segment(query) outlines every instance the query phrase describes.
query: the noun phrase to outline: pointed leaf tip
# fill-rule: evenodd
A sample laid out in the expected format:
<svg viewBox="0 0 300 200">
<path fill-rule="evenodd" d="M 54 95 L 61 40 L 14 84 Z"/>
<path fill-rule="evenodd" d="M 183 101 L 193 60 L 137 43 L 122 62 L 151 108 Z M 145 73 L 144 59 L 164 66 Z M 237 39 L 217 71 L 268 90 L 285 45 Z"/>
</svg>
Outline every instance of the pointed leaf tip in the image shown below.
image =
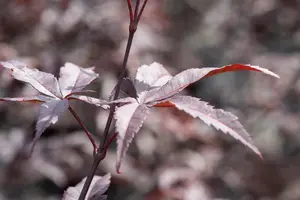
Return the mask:
<svg viewBox="0 0 300 200">
<path fill-rule="evenodd" d="M 116 132 L 118 132 L 117 139 L 117 154 L 116 171 L 118 172 L 120 171 L 121 163 L 136 133 L 138 132 L 142 125 L 148 114 L 148 109 L 146 105 L 135 102 L 136 103 L 127 104 L 117 108 L 114 116 L 116 120 Z"/>
<path fill-rule="evenodd" d="M 163 67 L 163 65 L 156 62 L 153 63 L 149 65 L 142 65 L 142 66 L 138 68 L 136 75 L 135 81 L 135 85 L 138 93 L 139 93 L 143 91 L 148 90 L 152 87 L 158 87 L 163 85 L 169 81 L 172 77 L 168 71 Z"/>
<path fill-rule="evenodd" d="M 218 74 L 228 72 L 242 70 L 258 71 L 274 77 L 279 78 L 279 76 L 272 72 L 267 69 L 257 66 L 248 65 L 242 64 L 230 64 L 232 65 L 227 65 L 220 68 L 194 68 L 188 69 L 179 73 L 168 81 L 167 83 L 163 85 L 159 88 L 154 88 L 147 92 L 144 102 L 148 103 L 158 101 L 169 98 L 177 94 L 191 84 L 204 78 Z"/>
<path fill-rule="evenodd" d="M 52 74 L 44 72 L 39 71 L 38 69 L 34 69 L 28 68 L 26 64 L 18 61 L 12 60 L 11 61 L 1 62 L 2 66 L 11 70 L 11 75 L 16 79 L 27 83 L 34 87 L 37 90 L 42 93 L 46 95 L 57 99 L 61 97 L 61 93 L 59 87 L 57 79 Z"/>
<path fill-rule="evenodd" d="M 8 61 L 0 62 L 0 66 L 1 66 L 8 69 L 20 68 L 27 67 L 27 64 L 24 63 L 16 60 L 10 60 Z"/>
<path fill-rule="evenodd" d="M 62 99 L 64 100 L 51 100 L 46 102 L 41 105 L 40 112 L 36 126 L 36 134 L 34 140 L 35 141 L 40 137 L 47 127 L 48 127 L 52 124 L 55 124 L 60 116 L 67 110 L 69 105 L 67 99 Z"/>
<path fill-rule="evenodd" d="M 254 66 L 250 65 L 251 66 L 258 70 L 259 71 L 260 71 L 266 74 L 274 77 L 279 79 L 281 77 L 279 75 L 271 71 L 266 68 L 263 68 L 258 66 Z"/>
<path fill-rule="evenodd" d="M 265 68 L 261 68 L 263 67 L 247 64 L 243 64 L 235 63 L 237 64 L 232 64 L 224 66 L 220 68 L 201 68 L 208 71 L 208 73 L 203 77 L 200 79 L 207 77 L 219 74 L 219 73 L 223 73 L 227 72 L 236 71 L 242 70 L 255 71 L 261 72 L 274 77 L 276 78 L 280 78 L 279 75 L 278 75 L 271 71 Z"/>
<path fill-rule="evenodd" d="M 262 159 L 262 155 L 255 145 L 252 139 L 249 134 L 240 123 L 235 115 L 232 114 L 221 109 L 215 109 L 206 102 L 201 101 L 197 98 L 186 96 L 175 96 L 167 100 L 173 104 L 180 110 L 182 110 L 189 114 L 195 118 L 199 118 L 208 125 L 212 125 L 218 130 L 222 131 L 223 133 L 227 133 L 242 143 L 253 151 Z"/>
</svg>

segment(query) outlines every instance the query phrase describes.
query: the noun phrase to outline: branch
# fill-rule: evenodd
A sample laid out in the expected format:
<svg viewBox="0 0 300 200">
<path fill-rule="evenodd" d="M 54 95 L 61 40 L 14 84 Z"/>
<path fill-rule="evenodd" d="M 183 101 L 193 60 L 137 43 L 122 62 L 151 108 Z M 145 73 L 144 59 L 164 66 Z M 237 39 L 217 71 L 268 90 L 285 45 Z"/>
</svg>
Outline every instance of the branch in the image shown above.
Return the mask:
<svg viewBox="0 0 300 200">
<path fill-rule="evenodd" d="M 132 43 L 133 38 L 134 36 L 134 32 L 130 32 L 127 43 L 127 45 L 123 62 L 122 68 L 122 72 L 119 78 L 119 80 L 117 84 L 116 89 L 115 96 L 114 94 L 113 100 L 115 100 L 118 98 L 120 91 L 122 82 L 125 75 L 126 69 L 126 67 L 130 51 Z M 102 144 L 105 144 L 111 123 L 112 123 L 113 116 L 115 109 L 115 104 L 112 104 L 110 110 L 109 116 L 104 130 L 104 140 Z"/>
<path fill-rule="evenodd" d="M 107 151 L 110 145 L 113 141 L 117 137 L 118 133 L 116 133 L 112 135 L 107 142 L 103 147 L 102 154 L 103 152 L 103 160 L 105 158 Z"/>
<path fill-rule="evenodd" d="M 79 117 L 70 105 L 68 108 L 70 112 L 71 112 L 74 117 L 78 122 L 81 126 L 90 140 L 93 146 L 94 150 L 94 154 L 96 154 L 98 150 L 97 144 L 96 144 L 95 140 L 92 135 L 87 129 Z"/>
<path fill-rule="evenodd" d="M 90 171 L 84 184 L 83 188 L 81 192 L 78 200 L 84 200 L 93 178 L 100 163 L 105 157 L 108 149 L 113 140 L 116 138 L 117 134 L 116 132 L 108 141 L 104 146 L 104 150 L 99 153 L 99 151 L 94 158 L 94 159 L 91 170 Z"/>
<path fill-rule="evenodd" d="M 99 164 L 104 158 L 106 154 L 105 149 L 104 149 L 108 135 L 111 124 L 113 119 L 113 115 L 115 110 L 115 104 L 112 104 L 111 106 L 109 115 L 106 124 L 104 131 L 104 139 L 101 145 L 101 148 L 98 148 L 98 150 L 94 158 L 94 162 L 85 182 L 82 190 L 78 200 L 84 200 L 94 175 Z M 127 43 L 127 45 L 123 61 L 122 68 L 122 72 L 119 78 L 119 80 L 116 87 L 116 91 L 113 100 L 117 99 L 120 92 L 122 81 L 124 77 L 126 71 L 126 67 L 131 47 L 134 34 L 134 32 L 130 32 Z"/>
<path fill-rule="evenodd" d="M 134 18 L 132 7 L 131 0 L 127 0 L 128 7 L 130 19 L 131 22 L 132 20 L 133 22 Z"/>
<path fill-rule="evenodd" d="M 109 146 L 116 137 L 118 133 L 116 133 L 107 141 L 106 141 L 108 136 L 110 127 L 113 119 L 113 115 L 115 110 L 116 105 L 112 104 L 110 108 L 110 112 L 108 117 L 104 131 L 104 138 L 102 143 L 101 144 L 101 148 L 98 148 L 98 150 L 94 158 L 93 164 L 91 169 L 84 184 L 83 188 L 78 199 L 79 200 L 84 200 L 85 198 L 91 183 L 94 175 L 95 175 L 97 168 L 101 161 L 105 158 L 107 150 Z M 140 12 L 138 12 L 140 1 L 141 0 L 137 0 L 135 8 L 134 15 L 132 14 L 132 9 L 131 0 L 127 0 L 127 1 L 130 17 L 129 34 L 128 38 L 125 52 L 122 64 L 122 69 L 116 88 L 115 94 L 112 100 L 116 100 L 118 97 L 121 89 L 121 85 L 124 77 L 126 73 L 126 68 L 131 48 L 134 35 L 137 29 L 138 21 L 141 16 L 144 9 L 147 3 L 147 1 L 145 1 L 142 8 Z M 132 18 L 131 14 L 132 15 L 133 15 L 133 20 Z"/>
<path fill-rule="evenodd" d="M 149 0 L 144 0 L 144 2 L 140 11 L 137 18 L 137 24 L 139 22 L 143 12 L 148 1 Z"/>
<path fill-rule="evenodd" d="M 134 20 L 136 21 L 138 18 L 138 13 L 140 2 L 140 0 L 137 0 L 136 3 L 136 4 L 134 12 Z"/>
</svg>

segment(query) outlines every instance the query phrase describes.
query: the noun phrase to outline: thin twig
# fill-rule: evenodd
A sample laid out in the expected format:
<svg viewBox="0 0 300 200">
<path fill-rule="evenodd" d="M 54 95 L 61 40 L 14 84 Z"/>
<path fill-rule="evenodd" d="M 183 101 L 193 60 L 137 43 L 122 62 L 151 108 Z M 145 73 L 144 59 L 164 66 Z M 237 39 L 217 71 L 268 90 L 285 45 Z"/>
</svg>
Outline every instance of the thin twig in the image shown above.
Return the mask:
<svg viewBox="0 0 300 200">
<path fill-rule="evenodd" d="M 79 200 L 85 200 L 85 198 L 91 183 L 98 167 L 102 159 L 101 160 L 101 155 L 97 153 L 94 158 L 93 161 L 93 163 L 91 169 L 90 169 L 85 182 L 82 190 L 81 191 L 80 195 L 78 199 Z"/>
<path fill-rule="evenodd" d="M 116 140 L 116 138 L 118 134 L 119 133 L 116 133 L 111 136 L 103 147 L 102 154 L 103 152 L 103 158 L 105 158 L 107 151 L 110 145 L 114 140 L 115 138 Z"/>
<path fill-rule="evenodd" d="M 146 5 L 148 0 L 144 0 L 144 2 L 140 11 L 138 15 L 137 22 L 138 23 L 139 22 L 141 17 Z"/>
<path fill-rule="evenodd" d="M 87 129 L 79 117 L 70 105 L 68 108 L 70 112 L 71 112 L 74 117 L 78 122 L 81 126 L 90 140 L 92 144 L 94 149 L 94 153 L 96 153 L 98 149 L 97 145 L 95 141 L 95 140 L 92 135 Z"/>
<path fill-rule="evenodd" d="M 139 10 L 140 0 L 137 0 L 136 3 L 135 9 L 134 12 L 134 20 L 136 21 L 138 16 Z"/>
<path fill-rule="evenodd" d="M 133 21 L 134 20 L 134 16 L 133 13 L 131 0 L 127 0 L 128 7 L 130 19 L 130 21 Z"/>
<path fill-rule="evenodd" d="M 116 137 L 117 135 L 117 133 L 115 133 L 108 141 L 104 146 L 103 151 L 100 152 L 102 153 L 97 153 L 93 162 L 92 167 L 88 175 L 82 190 L 81 192 L 78 200 L 84 200 L 87 192 L 89 188 L 93 178 L 100 163 L 105 157 L 108 149 L 110 145 Z"/>
</svg>

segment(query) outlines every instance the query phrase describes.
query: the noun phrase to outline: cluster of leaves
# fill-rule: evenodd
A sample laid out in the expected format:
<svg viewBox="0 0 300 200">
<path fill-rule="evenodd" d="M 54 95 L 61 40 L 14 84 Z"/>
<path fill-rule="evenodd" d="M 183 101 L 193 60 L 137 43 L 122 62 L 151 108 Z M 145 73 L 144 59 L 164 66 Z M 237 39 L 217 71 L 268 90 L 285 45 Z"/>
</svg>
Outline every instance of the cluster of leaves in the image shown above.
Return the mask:
<svg viewBox="0 0 300 200">
<path fill-rule="evenodd" d="M 148 109 L 152 107 L 174 107 L 187 113 L 195 118 L 199 118 L 208 125 L 212 125 L 217 129 L 229 134 L 241 142 L 252 150 L 258 155 L 262 157 L 261 153 L 254 145 L 250 136 L 240 123 L 235 115 L 220 109 L 215 109 L 206 102 L 194 97 L 178 95 L 184 88 L 193 83 L 204 78 L 221 73 L 239 70 L 249 70 L 262 72 L 274 77 L 279 78 L 276 74 L 264 68 L 257 66 L 238 64 L 229 65 L 219 68 L 194 68 L 183 71 L 175 76 L 171 76 L 162 65 L 156 63 L 149 65 L 144 65 L 139 68 L 136 75 L 134 83 L 127 79 L 127 81 L 132 83 L 123 85 L 132 88 L 124 88 L 131 92 L 131 96 L 114 101 L 114 103 L 120 103 L 115 112 L 116 126 L 116 131 L 118 132 L 117 143 L 118 147 L 117 152 L 117 162 L 116 167 L 118 172 L 119 171 L 122 160 L 131 142 L 135 135 L 141 127 L 148 114 Z"/>
<path fill-rule="evenodd" d="M 138 70 L 134 82 L 129 78 L 124 79 L 121 88 L 122 93 L 121 98 L 114 101 L 107 101 L 79 94 L 86 91 L 82 90 L 90 83 L 99 76 L 92 68 L 82 68 L 71 63 L 66 63 L 60 70 L 60 77 L 58 80 L 51 74 L 28 68 L 25 64 L 17 61 L 9 61 L 5 62 L 0 62 L 2 66 L 11 70 L 11 75 L 18 80 L 28 83 L 42 94 L 34 97 L 10 98 L 0 98 L 0 100 L 5 101 L 34 102 L 42 102 L 40 113 L 36 126 L 36 134 L 34 140 L 34 144 L 46 128 L 52 124 L 56 123 L 60 115 L 68 109 L 70 100 L 81 100 L 94 105 L 107 108 L 112 104 L 117 105 L 114 115 L 116 121 L 117 143 L 117 157 L 116 168 L 119 173 L 122 160 L 125 155 L 127 150 L 135 135 L 141 127 L 148 114 L 149 108 L 154 107 L 174 107 L 200 119 L 207 124 L 213 126 L 217 129 L 229 134 L 236 139 L 252 150 L 261 157 L 262 156 L 258 149 L 254 146 L 252 139 L 240 123 L 235 115 L 220 109 L 215 109 L 206 102 L 194 97 L 188 96 L 178 95 L 184 88 L 193 83 L 204 78 L 221 73 L 239 70 L 245 70 L 258 71 L 274 77 L 279 78 L 279 76 L 267 69 L 256 66 L 240 64 L 233 64 L 217 68 L 196 68 L 188 69 L 174 76 L 170 75 L 167 71 L 161 64 L 156 63 L 141 66 Z M 114 89 L 111 96 L 114 96 Z"/>
<path fill-rule="evenodd" d="M 89 91 L 83 91 L 84 88 L 100 75 L 96 74 L 93 68 L 82 68 L 71 63 L 66 63 L 60 70 L 60 77 L 58 80 L 53 74 L 42 72 L 36 69 L 28 68 L 26 64 L 18 61 L 12 60 L 13 61 L 1 62 L 0 65 L 10 70 L 13 77 L 18 80 L 25 82 L 29 84 L 42 94 L 32 97 L 4 98 L 0 98 L 0 101 L 32 102 L 42 103 L 39 116 L 36 125 L 36 132 L 32 147 L 40 137 L 47 127 L 57 122 L 59 117 L 69 108 L 69 100 L 81 100 L 87 102 L 92 102 L 87 99 L 93 98 L 84 95 L 80 95 L 80 93 Z"/>
</svg>

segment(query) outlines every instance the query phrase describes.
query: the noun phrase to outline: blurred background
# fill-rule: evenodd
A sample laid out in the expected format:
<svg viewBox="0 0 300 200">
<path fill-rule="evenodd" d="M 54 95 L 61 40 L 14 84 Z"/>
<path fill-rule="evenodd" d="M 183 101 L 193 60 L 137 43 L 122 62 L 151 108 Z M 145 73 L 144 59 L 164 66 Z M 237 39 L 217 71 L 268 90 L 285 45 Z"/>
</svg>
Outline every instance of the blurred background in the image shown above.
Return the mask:
<svg viewBox="0 0 300 200">
<path fill-rule="evenodd" d="M 261 160 L 237 141 L 175 109 L 160 108 L 154 109 L 131 145 L 121 169 L 121 175 L 115 173 L 116 145 L 112 144 L 106 158 L 99 167 L 97 174 L 102 175 L 108 172 L 112 173 L 112 183 L 108 191 L 109 200 L 174 200 L 300 200 L 300 106 L 298 102 L 300 95 L 300 1 L 293 0 L 150 0 L 146 8 L 134 40 L 128 64 L 128 75 L 133 77 L 138 67 L 143 64 L 149 64 L 155 61 L 163 64 L 173 75 L 187 68 L 220 66 L 232 63 L 249 63 L 267 68 L 280 75 L 280 79 L 276 80 L 260 73 L 250 72 L 227 73 L 206 79 L 189 87 L 185 93 L 198 97 L 214 106 L 235 113 L 249 132 L 266 160 Z M 107 99 L 119 75 L 128 33 L 128 13 L 126 0 L 0 0 L 0 60 L 16 59 L 24 61 L 31 67 L 58 75 L 60 67 L 67 61 L 86 67 L 95 66 L 100 76 L 89 88 L 97 91 L 93 96 Z M 0 102 L 0 200 L 59 200 L 68 186 L 77 184 L 89 171 L 92 161 L 92 146 L 71 114 L 67 113 L 57 123 L 46 130 L 29 159 L 23 156 L 24 145 L 33 138 L 39 106 L 28 103 L 10 103 Z M 108 112 L 83 103 L 71 103 L 80 117 L 100 141 Z M 0 68 L 0 97 L 30 96 L 36 93 L 31 87 L 13 79 L 6 70 Z"/>
</svg>

